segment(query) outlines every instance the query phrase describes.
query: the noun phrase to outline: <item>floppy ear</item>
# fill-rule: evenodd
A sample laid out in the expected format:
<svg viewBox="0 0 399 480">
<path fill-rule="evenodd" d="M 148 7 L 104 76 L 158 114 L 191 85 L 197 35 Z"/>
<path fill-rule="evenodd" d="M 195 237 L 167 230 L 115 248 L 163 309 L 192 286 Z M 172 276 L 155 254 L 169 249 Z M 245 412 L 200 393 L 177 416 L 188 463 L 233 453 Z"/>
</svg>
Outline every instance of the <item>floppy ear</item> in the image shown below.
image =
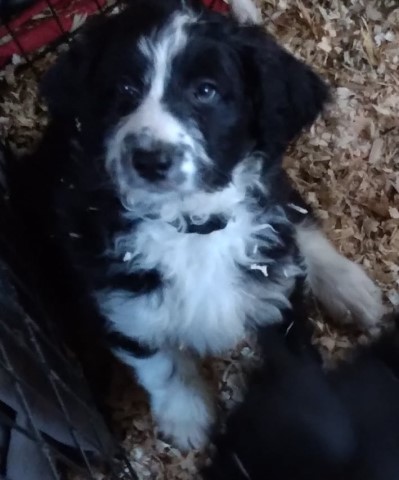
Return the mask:
<svg viewBox="0 0 399 480">
<path fill-rule="evenodd" d="M 105 23 L 103 19 L 97 17 L 90 20 L 84 30 L 71 44 L 68 51 L 61 53 L 55 63 L 43 76 L 40 83 L 40 93 L 47 105 L 51 116 L 54 118 L 61 118 L 65 119 L 77 116 L 83 105 L 86 100 L 84 94 L 92 71 L 92 67 L 97 56 L 100 55 L 106 40 L 103 34 Z"/>
<path fill-rule="evenodd" d="M 328 87 L 314 71 L 278 45 L 262 28 L 252 26 L 241 28 L 238 34 L 243 64 L 243 69 L 249 95 L 253 102 L 255 135 L 259 143 L 258 148 L 272 155 L 281 155 L 289 143 L 300 133 L 302 129 L 312 124 L 322 109 L 329 96 Z"/>
<path fill-rule="evenodd" d="M 281 50 L 280 56 L 281 60 L 282 68 L 286 73 L 286 90 L 288 101 L 288 107 L 290 115 L 289 120 L 286 125 L 288 138 L 290 140 L 299 134 L 304 127 L 310 126 L 321 112 L 329 96 L 328 87 L 320 77 L 309 67 L 297 59 L 286 51 Z"/>
<path fill-rule="evenodd" d="M 51 117 L 65 119 L 76 116 L 78 113 L 88 68 L 84 45 L 77 42 L 71 46 L 69 51 L 61 54 L 54 64 L 44 75 L 41 80 L 40 87 L 40 94 L 44 99 L 49 110 Z"/>
</svg>

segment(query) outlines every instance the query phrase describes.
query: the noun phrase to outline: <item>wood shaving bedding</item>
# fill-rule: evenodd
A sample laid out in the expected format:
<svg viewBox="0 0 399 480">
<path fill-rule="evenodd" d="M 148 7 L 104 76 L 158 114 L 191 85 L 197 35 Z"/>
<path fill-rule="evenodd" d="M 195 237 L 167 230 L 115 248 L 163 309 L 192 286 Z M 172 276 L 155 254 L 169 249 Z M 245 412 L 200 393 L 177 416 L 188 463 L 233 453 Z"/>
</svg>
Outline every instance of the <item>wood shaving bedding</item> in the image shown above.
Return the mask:
<svg viewBox="0 0 399 480">
<path fill-rule="evenodd" d="M 332 86 L 333 100 L 322 117 L 289 151 L 285 159 L 285 167 L 298 188 L 320 217 L 328 235 L 340 251 L 363 266 L 385 291 L 388 303 L 399 307 L 399 7 L 396 0 L 262 0 L 261 5 L 265 26 L 290 51 L 313 66 Z M 185 480 L 197 478 L 199 466 L 207 461 L 207 453 L 191 452 L 186 455 L 156 437 L 145 395 L 135 385 L 123 368 L 118 366 L 109 398 L 116 434 L 120 438 L 141 478 L 155 480 Z M 32 72 L 10 65 L 0 75 L 0 135 L 9 139 L 18 154 L 29 150 L 38 140 L 47 120 L 44 108 L 37 101 L 37 79 Z M 224 357 L 207 361 L 203 369 L 218 391 L 221 417 L 240 399 L 246 370 L 257 358 L 250 344 L 245 343 Z M 339 359 L 357 343 L 367 343 L 368 336 L 347 328 L 337 327 L 327 322 L 316 308 L 313 317 L 316 341 L 326 359 Z M 49 54 L 36 65 L 37 71 L 43 71 L 55 58 L 55 54 Z M 99 473 L 98 478 L 107 478 Z"/>
</svg>

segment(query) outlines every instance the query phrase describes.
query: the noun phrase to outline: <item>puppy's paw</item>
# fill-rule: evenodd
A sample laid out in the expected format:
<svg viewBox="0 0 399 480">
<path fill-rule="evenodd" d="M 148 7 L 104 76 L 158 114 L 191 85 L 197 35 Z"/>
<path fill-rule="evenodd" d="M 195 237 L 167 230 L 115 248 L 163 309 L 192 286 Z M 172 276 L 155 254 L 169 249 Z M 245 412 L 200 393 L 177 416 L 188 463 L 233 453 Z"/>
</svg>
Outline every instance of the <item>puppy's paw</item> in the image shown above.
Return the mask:
<svg viewBox="0 0 399 480">
<path fill-rule="evenodd" d="M 260 24 L 262 21 L 262 17 L 260 9 L 256 5 L 255 1 L 251 0 L 228 0 L 231 7 L 232 13 L 239 23 L 244 24 Z"/>
<path fill-rule="evenodd" d="M 157 406 L 153 405 L 153 409 L 159 428 L 164 436 L 171 440 L 174 445 L 184 451 L 201 448 L 206 445 L 209 433 L 215 417 L 214 405 L 210 393 L 205 384 L 201 381 L 198 381 L 188 384 L 181 382 L 172 389 L 168 389 L 168 394 Z"/>
<path fill-rule="evenodd" d="M 383 304 L 381 291 L 360 266 L 341 255 L 328 240 L 317 226 L 311 223 L 303 223 L 297 226 L 297 240 L 299 248 L 304 258 L 308 274 L 308 282 L 317 299 L 324 305 L 332 317 L 342 323 L 355 321 L 361 326 L 369 329 L 377 326 L 382 316 L 387 312 Z"/>
<path fill-rule="evenodd" d="M 337 251 L 334 258 L 322 265 L 318 272 L 313 272 L 313 277 L 311 281 L 312 288 L 316 296 L 327 309 L 334 318 L 342 323 L 348 323 L 354 320 L 364 328 L 372 328 L 376 326 L 381 318 L 387 311 L 383 304 L 381 291 L 377 285 L 371 280 L 360 266 L 342 256 Z"/>
</svg>

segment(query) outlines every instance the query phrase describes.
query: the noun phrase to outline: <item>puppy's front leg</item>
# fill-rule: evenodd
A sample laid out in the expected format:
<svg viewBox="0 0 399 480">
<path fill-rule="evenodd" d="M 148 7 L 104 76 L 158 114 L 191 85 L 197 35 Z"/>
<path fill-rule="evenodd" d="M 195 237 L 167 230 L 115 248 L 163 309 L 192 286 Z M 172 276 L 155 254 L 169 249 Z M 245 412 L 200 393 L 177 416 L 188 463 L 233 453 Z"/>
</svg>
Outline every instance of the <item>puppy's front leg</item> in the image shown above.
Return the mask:
<svg viewBox="0 0 399 480">
<path fill-rule="evenodd" d="M 286 211 L 289 218 L 295 225 L 297 243 L 306 266 L 308 283 L 315 296 L 335 320 L 346 323 L 353 320 L 357 321 L 362 326 L 368 328 L 375 326 L 386 311 L 382 301 L 382 294 L 379 288 L 368 276 L 362 267 L 340 254 L 322 231 L 311 209 L 293 187 L 287 179 L 286 187 L 288 192 L 288 199 Z"/>
<path fill-rule="evenodd" d="M 115 354 L 122 362 L 134 368 L 138 380 L 149 393 L 152 412 L 162 433 L 172 440 L 174 444 L 183 450 L 203 447 L 206 443 L 209 431 L 214 419 L 214 407 L 210 391 L 200 375 L 196 363 L 190 355 L 183 352 L 170 350 L 160 351 L 146 358 L 138 358 L 122 350 L 116 350 Z"/>
<path fill-rule="evenodd" d="M 337 251 L 314 221 L 306 219 L 296 225 L 297 241 L 300 251 L 305 261 L 310 286 L 317 299 L 322 303 L 336 320 L 343 321 L 357 320 L 361 325 L 368 328 L 375 326 L 385 312 L 381 292 L 377 285 L 371 280 L 360 266 L 346 258 Z"/>
</svg>

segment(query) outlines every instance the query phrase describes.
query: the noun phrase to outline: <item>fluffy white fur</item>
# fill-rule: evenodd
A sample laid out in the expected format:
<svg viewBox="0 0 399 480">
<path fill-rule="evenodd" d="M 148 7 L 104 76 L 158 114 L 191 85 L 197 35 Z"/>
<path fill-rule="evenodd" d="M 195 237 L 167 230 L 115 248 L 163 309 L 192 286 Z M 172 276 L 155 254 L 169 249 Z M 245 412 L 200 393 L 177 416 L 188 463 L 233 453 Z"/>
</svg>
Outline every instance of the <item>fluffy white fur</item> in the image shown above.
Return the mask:
<svg viewBox="0 0 399 480">
<path fill-rule="evenodd" d="M 364 327 L 374 327 L 385 312 L 382 300 L 381 291 L 367 275 L 361 267 L 340 254 L 317 227 L 305 222 L 297 227 L 297 239 L 300 250 L 305 259 L 308 275 L 308 281 L 312 290 L 317 298 L 327 309 L 331 316 L 340 321 L 349 321 L 356 320 Z"/>
<path fill-rule="evenodd" d="M 273 260 L 261 256 L 259 247 L 266 248 L 279 240 L 273 224 L 287 222 L 284 212 L 277 207 L 263 213 L 248 196 L 249 186 L 242 182 L 245 177 L 242 164 L 237 170 L 232 182 L 226 189 L 212 194 L 202 193 L 192 194 L 184 198 L 176 197 L 175 202 L 169 198 L 161 212 L 161 217 L 143 219 L 133 233 L 118 238 L 109 256 L 125 261 L 126 271 L 150 270 L 155 269 L 160 272 L 165 283 L 162 290 L 136 297 L 124 291 L 104 290 L 97 293 L 97 299 L 103 312 L 111 322 L 115 330 L 155 347 L 161 347 L 166 341 L 177 347 L 184 346 L 201 353 L 218 353 L 231 347 L 245 335 L 245 329 L 251 326 L 251 322 L 273 323 L 281 319 L 280 309 L 288 305 L 287 296 L 301 270 L 293 264 L 292 258 L 280 259 L 278 266 L 274 265 L 273 280 L 264 274 L 262 283 L 255 279 L 250 286 L 243 278 L 243 270 L 255 270 L 260 265 L 268 266 Z M 186 215 L 203 224 L 214 213 L 221 213 L 226 216 L 228 222 L 225 228 L 206 235 L 185 233 L 182 215 Z M 128 214 L 133 218 L 146 208 L 141 203 L 136 212 L 134 208 Z M 176 222 L 181 222 L 181 228 L 176 228 Z"/>
<path fill-rule="evenodd" d="M 178 446 L 184 450 L 197 447 L 204 446 L 208 437 L 209 429 L 214 420 L 215 412 L 212 396 L 207 386 L 200 376 L 193 358 L 184 352 L 172 350 L 159 352 L 148 359 L 139 359 L 122 352 L 115 351 L 116 356 L 124 363 L 134 368 L 139 381 L 150 394 L 150 401 L 153 414 L 162 433 L 169 438 Z"/>
<path fill-rule="evenodd" d="M 261 24 L 262 20 L 261 10 L 253 0 L 228 0 L 231 7 L 232 13 L 238 21 L 242 23 L 255 24 Z"/>
</svg>

